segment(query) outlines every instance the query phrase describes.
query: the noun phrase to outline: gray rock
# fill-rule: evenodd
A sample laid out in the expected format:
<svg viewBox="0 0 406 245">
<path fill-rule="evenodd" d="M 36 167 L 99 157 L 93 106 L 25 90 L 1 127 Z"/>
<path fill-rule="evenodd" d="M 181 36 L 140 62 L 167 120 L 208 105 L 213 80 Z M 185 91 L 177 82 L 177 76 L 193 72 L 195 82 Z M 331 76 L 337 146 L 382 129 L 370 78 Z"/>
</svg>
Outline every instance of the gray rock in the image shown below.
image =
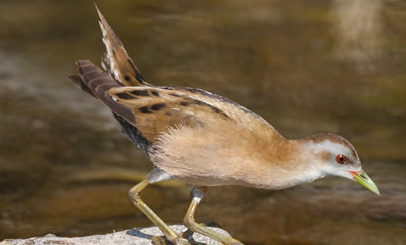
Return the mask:
<svg viewBox="0 0 406 245">
<path fill-rule="evenodd" d="M 94 235 L 90 236 L 69 238 L 67 237 L 60 237 L 50 234 L 43 237 L 36 237 L 25 239 L 8 239 L 0 242 L 0 245 L 80 245 L 78 244 L 95 245 L 105 244 L 114 245 L 150 245 L 152 244 L 151 240 L 152 236 L 163 236 L 162 232 L 156 227 L 149 227 L 145 228 L 136 228 L 128 230 L 116 232 L 110 234 L 100 235 Z M 189 241 L 196 241 L 205 244 L 216 245 L 220 243 L 202 235 L 195 233 L 193 233 L 191 237 L 187 237 Z M 186 231 L 186 227 L 182 225 L 173 225 L 169 226 L 178 233 Z M 209 228 L 227 236 L 231 236 L 227 232 L 219 228 Z"/>
</svg>

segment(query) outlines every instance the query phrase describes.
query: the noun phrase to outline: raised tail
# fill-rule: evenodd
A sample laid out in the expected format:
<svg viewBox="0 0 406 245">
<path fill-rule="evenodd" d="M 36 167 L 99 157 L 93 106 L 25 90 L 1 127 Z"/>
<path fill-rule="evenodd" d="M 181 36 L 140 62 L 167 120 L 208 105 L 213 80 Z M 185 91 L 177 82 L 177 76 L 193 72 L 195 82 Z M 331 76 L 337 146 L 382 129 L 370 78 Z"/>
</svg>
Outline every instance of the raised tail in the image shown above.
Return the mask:
<svg viewBox="0 0 406 245">
<path fill-rule="evenodd" d="M 126 86 L 132 86 L 149 85 L 146 83 L 144 78 L 132 60 L 128 55 L 123 45 L 119 39 L 115 34 L 104 17 L 96 5 L 96 8 L 100 19 L 99 23 L 102 31 L 103 36 L 102 40 L 106 48 L 106 52 L 103 58 L 102 63 L 103 68 L 117 81 L 122 84 Z"/>
</svg>

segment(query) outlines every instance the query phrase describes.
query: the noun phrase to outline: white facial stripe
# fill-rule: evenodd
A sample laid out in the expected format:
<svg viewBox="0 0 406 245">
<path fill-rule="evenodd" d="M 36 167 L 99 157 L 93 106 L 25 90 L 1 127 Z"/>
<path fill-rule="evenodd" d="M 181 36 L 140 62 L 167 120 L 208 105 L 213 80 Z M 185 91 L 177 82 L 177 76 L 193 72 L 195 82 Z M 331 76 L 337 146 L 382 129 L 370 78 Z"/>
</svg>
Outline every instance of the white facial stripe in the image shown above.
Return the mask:
<svg viewBox="0 0 406 245">
<path fill-rule="evenodd" d="M 350 149 L 344 145 L 342 144 L 332 142 L 328 140 L 318 143 L 316 143 L 310 142 L 313 144 L 312 148 L 315 152 L 314 153 L 316 154 L 326 150 L 336 155 L 341 154 L 343 154 L 348 157 L 352 155 L 352 153 Z"/>
<path fill-rule="evenodd" d="M 318 143 L 310 142 L 309 141 L 309 145 L 311 153 L 316 155 L 326 151 L 332 154 L 331 160 L 330 158 L 328 162 L 320 162 L 320 165 L 324 172 L 330 175 L 334 175 L 343 177 L 353 179 L 350 171 L 359 171 L 362 169 L 360 164 L 354 163 L 356 164 L 338 164 L 335 159 L 337 155 L 341 154 L 345 155 L 349 159 L 354 158 L 352 150 L 345 145 L 329 141 L 330 140 L 326 140 Z M 352 159 L 356 161 L 358 159 Z"/>
</svg>

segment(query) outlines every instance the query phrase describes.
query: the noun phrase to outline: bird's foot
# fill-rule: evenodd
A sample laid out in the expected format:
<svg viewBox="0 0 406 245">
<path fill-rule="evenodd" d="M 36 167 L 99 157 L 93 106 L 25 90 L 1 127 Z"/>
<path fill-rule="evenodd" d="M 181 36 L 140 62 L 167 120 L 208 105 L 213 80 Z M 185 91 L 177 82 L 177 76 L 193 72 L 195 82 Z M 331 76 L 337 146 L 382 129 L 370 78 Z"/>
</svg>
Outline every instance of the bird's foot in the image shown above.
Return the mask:
<svg viewBox="0 0 406 245">
<path fill-rule="evenodd" d="M 214 221 L 210 221 L 208 222 L 200 223 L 200 225 L 206 227 L 221 228 L 220 224 Z M 233 238 L 230 238 L 229 242 L 225 243 L 225 245 L 244 245 L 244 244 L 237 240 Z M 194 232 L 189 229 L 188 229 L 182 233 L 181 234 L 183 237 L 191 239 L 190 238 Z M 205 245 L 205 244 L 195 242 L 190 244 L 198 244 Z"/>
<path fill-rule="evenodd" d="M 192 236 L 194 232 L 189 229 L 187 229 L 187 230 L 183 232 L 178 234 L 176 239 L 172 242 L 168 240 L 165 236 L 154 236 L 152 237 L 152 241 L 153 245 L 207 245 L 207 244 L 194 241 L 193 237 Z M 209 221 L 209 222 L 199 224 L 205 227 L 210 227 L 221 228 L 221 227 L 217 222 L 213 221 Z M 224 245 L 245 245 L 239 241 L 232 238 L 230 238 L 230 240 Z"/>
<path fill-rule="evenodd" d="M 184 233 L 180 233 L 176 239 L 172 242 L 166 239 L 166 237 L 162 236 L 153 236 L 151 240 L 153 245 L 203 245 L 203 244 L 191 241 L 190 241 L 187 239 L 182 237 Z"/>
</svg>

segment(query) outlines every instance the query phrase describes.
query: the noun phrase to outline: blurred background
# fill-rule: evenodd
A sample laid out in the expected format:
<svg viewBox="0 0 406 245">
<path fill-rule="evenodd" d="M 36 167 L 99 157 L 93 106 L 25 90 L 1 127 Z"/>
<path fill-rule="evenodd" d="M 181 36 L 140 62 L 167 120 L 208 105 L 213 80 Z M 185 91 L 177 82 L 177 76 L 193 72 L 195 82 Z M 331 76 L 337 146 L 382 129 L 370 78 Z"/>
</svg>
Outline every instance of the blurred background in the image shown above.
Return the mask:
<svg viewBox="0 0 406 245">
<path fill-rule="evenodd" d="M 249 108 L 267 120 L 287 138 L 299 138 L 322 132 L 334 132 L 351 140 L 360 155 L 364 169 L 380 188 L 381 195 L 377 196 L 359 184 L 339 177 L 330 177 L 282 191 L 268 191 L 239 187 L 217 187 L 210 190 L 197 210 L 197 221 L 215 220 L 226 230 L 246 244 L 406 244 L 406 2 L 402 0 L 242 0 L 204 1 L 122 0 L 118 1 L 96 0 L 97 4 L 148 82 L 158 85 L 198 87 L 227 97 Z M 65 77 L 76 73 L 74 62 L 80 59 L 88 59 L 99 65 L 104 50 L 93 0 L 52 1 L 48 0 L 1 0 L 0 8 L 0 241 L 7 238 L 25 238 L 53 233 L 59 236 L 80 236 L 98 234 L 153 225 L 128 200 L 126 192 L 152 169 L 152 165 L 136 146 L 122 136 L 108 109 L 99 102 L 70 85 Z M 143 193 L 144 200 L 168 223 L 181 223 L 190 201 L 188 188 L 178 182 L 165 182 L 147 188 Z"/>
</svg>

